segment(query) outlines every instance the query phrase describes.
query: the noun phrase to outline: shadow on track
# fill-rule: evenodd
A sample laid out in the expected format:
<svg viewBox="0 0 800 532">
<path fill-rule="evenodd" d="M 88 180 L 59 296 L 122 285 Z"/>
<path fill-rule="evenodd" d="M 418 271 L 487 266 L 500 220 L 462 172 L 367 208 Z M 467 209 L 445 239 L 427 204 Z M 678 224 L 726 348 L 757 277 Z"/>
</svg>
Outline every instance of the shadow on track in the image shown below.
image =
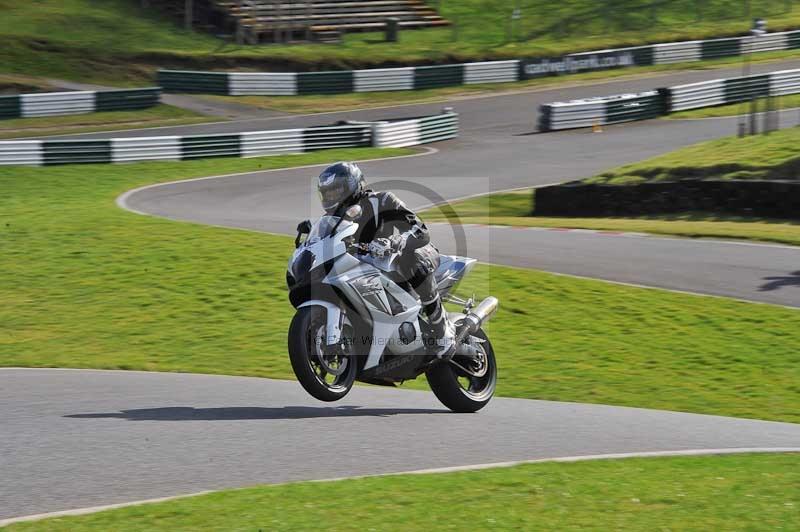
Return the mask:
<svg viewBox="0 0 800 532">
<path fill-rule="evenodd" d="M 324 407 L 287 406 L 278 408 L 246 407 L 201 408 L 185 407 L 171 407 L 125 410 L 117 412 L 77 414 L 67 415 L 63 417 L 86 419 L 109 418 L 124 419 L 132 421 L 197 421 L 268 420 L 303 419 L 334 417 L 381 417 L 405 414 L 434 414 L 449 413 L 449 410 L 378 408 L 363 408 L 356 406 Z"/>
<path fill-rule="evenodd" d="M 800 288 L 800 269 L 785 276 L 777 277 L 766 277 L 762 279 L 768 282 L 759 287 L 759 291 L 772 291 L 787 287 L 796 287 Z"/>
</svg>

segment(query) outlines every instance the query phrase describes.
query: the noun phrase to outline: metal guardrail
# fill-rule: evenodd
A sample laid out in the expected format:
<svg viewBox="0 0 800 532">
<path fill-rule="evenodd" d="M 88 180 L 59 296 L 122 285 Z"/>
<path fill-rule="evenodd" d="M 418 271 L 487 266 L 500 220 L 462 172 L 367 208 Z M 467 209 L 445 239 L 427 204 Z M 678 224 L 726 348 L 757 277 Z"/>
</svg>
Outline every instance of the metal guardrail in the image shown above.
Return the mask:
<svg viewBox="0 0 800 532">
<path fill-rule="evenodd" d="M 666 107 L 666 112 L 673 112 L 734 103 L 772 96 L 780 96 L 800 93 L 800 70 L 785 70 L 766 74 L 717 80 L 676 86 L 664 89 L 667 98 Z"/>
<path fill-rule="evenodd" d="M 725 80 L 720 79 L 686 85 L 673 86 L 669 88 L 669 101 L 666 106 L 670 112 L 674 112 L 699 108 L 725 104 Z"/>
<path fill-rule="evenodd" d="M 78 91 L 26 94 L 0 97 L 0 119 L 39 117 L 92 113 L 92 112 L 142 109 L 160 104 L 161 89 L 157 87 L 152 88 L 105 91 Z"/>
<path fill-rule="evenodd" d="M 413 90 L 481 83 L 505 83 L 553 75 L 562 75 L 596 70 L 697 61 L 750 53 L 789 49 L 800 49 L 800 30 L 766 34 L 756 39 L 749 36 L 697 41 L 688 41 L 577 53 L 558 58 L 509 60 L 445 65 L 347 71 L 287 73 L 207 72 L 167 70 L 158 71 L 158 83 L 168 92 L 206 93 L 228 95 L 281 95 L 326 94 L 379 91 Z"/>
<path fill-rule="evenodd" d="M 448 111 L 438 115 L 395 122 L 372 122 L 348 123 L 300 129 L 186 136 L 163 136 L 139 138 L 117 138 L 97 140 L 42 140 L 0 141 L 0 165 L 46 165 L 92 163 L 120 163 L 142 161 L 173 161 L 212 157 L 253 157 L 305 152 L 332 148 L 378 146 L 383 147 L 413 146 L 458 137 L 458 114 Z"/>
<path fill-rule="evenodd" d="M 654 118 L 661 115 L 687 110 L 742 102 L 754 99 L 800 93 L 800 69 L 773 72 L 768 74 L 713 80 L 664 88 L 636 95 L 621 95 L 546 104 L 540 107 L 538 129 L 543 132 L 574 128 L 578 128 Z"/>
<path fill-rule="evenodd" d="M 518 61 L 499 61 L 473 64 L 347 71 L 300 73 L 242 73 L 186 72 L 162 70 L 158 74 L 158 81 L 168 92 L 193 92 L 232 95 L 271 95 L 326 94 L 381 91 L 414 90 L 467 84 L 508 82 L 517 80 Z"/>
<path fill-rule="evenodd" d="M 446 110 L 443 114 L 414 119 L 390 122 L 379 122 L 373 124 L 373 146 L 382 147 L 404 147 L 440 141 L 457 137 L 459 129 L 458 114 Z"/>
<path fill-rule="evenodd" d="M 781 96 L 800 93 L 800 70 L 785 70 L 770 73 L 770 86 L 771 96 Z"/>
<path fill-rule="evenodd" d="M 663 98 L 658 91 L 650 91 L 639 94 L 627 94 L 547 104 L 541 106 L 538 126 L 540 131 L 544 132 L 565 129 L 588 127 L 654 118 L 663 114 Z"/>
<path fill-rule="evenodd" d="M 353 71 L 354 77 L 354 92 L 396 91 L 397 90 L 414 90 L 414 68 L 410 67 L 405 68 L 376 69 L 366 70 L 359 70 Z"/>
</svg>

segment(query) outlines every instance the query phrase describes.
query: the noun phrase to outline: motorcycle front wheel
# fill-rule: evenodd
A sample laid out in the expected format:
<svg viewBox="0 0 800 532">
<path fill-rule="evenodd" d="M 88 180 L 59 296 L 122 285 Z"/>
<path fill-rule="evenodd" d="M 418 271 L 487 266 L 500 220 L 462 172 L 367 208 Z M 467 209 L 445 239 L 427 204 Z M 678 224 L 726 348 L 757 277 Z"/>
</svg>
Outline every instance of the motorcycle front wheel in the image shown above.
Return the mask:
<svg viewBox="0 0 800 532">
<path fill-rule="evenodd" d="M 457 364 L 452 361 L 443 361 L 434 365 L 425 373 L 431 389 L 442 404 L 454 412 L 463 413 L 472 413 L 478 411 L 488 404 L 494 393 L 497 379 L 497 368 L 493 348 L 484 331 L 481 329 L 474 335 L 480 339 L 479 348 L 482 354 L 481 361 L 482 367 L 470 374 Z"/>
<path fill-rule="evenodd" d="M 340 346 L 326 346 L 326 328 L 327 318 L 325 309 L 317 306 L 299 308 L 291 323 L 288 338 L 288 346 L 290 361 L 294 372 L 302 387 L 311 395 L 321 401 L 332 402 L 341 399 L 350 391 L 356 378 L 357 368 L 355 357 L 347 355 Z"/>
</svg>

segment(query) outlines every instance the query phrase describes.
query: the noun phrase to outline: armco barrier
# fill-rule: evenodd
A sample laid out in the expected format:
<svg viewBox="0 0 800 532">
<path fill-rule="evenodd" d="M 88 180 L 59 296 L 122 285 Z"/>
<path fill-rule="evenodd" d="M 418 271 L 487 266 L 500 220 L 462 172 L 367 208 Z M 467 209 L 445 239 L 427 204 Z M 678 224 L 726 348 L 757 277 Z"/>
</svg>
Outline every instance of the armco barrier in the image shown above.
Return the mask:
<svg viewBox="0 0 800 532">
<path fill-rule="evenodd" d="M 117 163 L 158 160 L 185 160 L 210 157 L 249 157 L 296 153 L 332 148 L 377 146 L 388 147 L 411 146 L 456 137 L 458 133 L 458 114 L 448 111 L 438 115 L 394 122 L 378 122 L 346 123 L 301 129 L 187 136 L 167 136 L 140 138 L 121 138 L 97 140 L 54 140 L 0 141 L 0 165 L 46 165 L 88 163 Z"/>
<path fill-rule="evenodd" d="M 92 113 L 93 112 L 141 109 L 158 105 L 161 94 L 161 88 L 153 88 L 101 91 L 79 91 L 26 94 L 0 97 L 0 119 L 37 117 Z"/>
<path fill-rule="evenodd" d="M 398 90 L 414 90 L 414 68 L 409 67 L 407 68 L 377 69 L 371 70 L 360 70 L 354 71 L 354 92 L 360 92 L 391 91 Z"/>
<path fill-rule="evenodd" d="M 543 132 L 648 119 L 665 114 L 687 110 L 743 102 L 771 96 L 775 97 L 800 93 L 800 69 L 780 71 L 752 76 L 713 80 L 665 88 L 636 95 L 625 95 L 601 97 L 567 102 L 558 102 L 541 105 L 537 129 Z"/>
<path fill-rule="evenodd" d="M 725 79 L 714 80 L 691 84 L 672 87 L 666 89 L 668 98 L 667 107 L 670 112 L 673 112 L 725 104 Z"/>
<path fill-rule="evenodd" d="M 180 92 L 231 95 L 276 95 L 325 94 L 378 91 L 412 90 L 481 83 L 503 83 L 554 75 L 561 75 L 605 69 L 687 62 L 733 56 L 748 53 L 800 48 L 800 30 L 788 32 L 772 33 L 756 38 L 749 36 L 698 41 L 688 41 L 577 53 L 557 58 L 543 58 L 444 65 L 347 71 L 292 73 L 238 73 L 164 70 L 158 71 L 158 82 L 166 92 Z"/>
<path fill-rule="evenodd" d="M 269 86 L 273 95 L 292 95 L 297 94 L 297 75 L 293 73 L 229 73 L 226 84 L 219 91 L 213 90 L 222 94 L 228 93 L 237 96 L 256 95 L 263 94 L 263 87 Z"/>
<path fill-rule="evenodd" d="M 458 115 L 451 112 L 446 112 L 439 115 L 392 122 L 379 122 L 373 124 L 373 146 L 382 147 L 404 147 L 434 142 L 457 137 L 459 128 Z"/>
<path fill-rule="evenodd" d="M 772 96 L 780 96 L 800 93 L 800 70 L 784 70 L 770 73 L 770 90 Z"/>
<path fill-rule="evenodd" d="M 800 93 L 800 69 L 773 72 L 766 74 L 708 81 L 671 87 L 662 90 L 666 97 L 666 112 L 673 112 L 743 102 L 751 99 Z"/>
<path fill-rule="evenodd" d="M 643 93 L 620 95 L 546 104 L 541 106 L 538 126 L 539 130 L 544 132 L 565 129 L 587 127 L 631 121 L 650 119 L 662 115 L 664 111 L 664 98 L 657 90 Z"/>
</svg>

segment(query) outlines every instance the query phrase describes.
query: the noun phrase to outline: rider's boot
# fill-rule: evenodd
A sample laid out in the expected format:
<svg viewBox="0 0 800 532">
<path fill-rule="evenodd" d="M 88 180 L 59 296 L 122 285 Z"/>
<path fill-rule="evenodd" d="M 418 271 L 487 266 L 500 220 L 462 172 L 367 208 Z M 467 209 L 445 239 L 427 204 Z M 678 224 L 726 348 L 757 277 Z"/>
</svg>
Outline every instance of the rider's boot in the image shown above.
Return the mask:
<svg viewBox="0 0 800 532">
<path fill-rule="evenodd" d="M 446 312 L 442 312 L 442 319 L 443 323 L 441 327 L 437 327 L 441 333 L 438 336 L 433 346 L 433 355 L 440 359 L 448 359 L 452 357 L 456 350 L 455 340 L 456 330 L 455 325 L 448 319 Z"/>
</svg>

